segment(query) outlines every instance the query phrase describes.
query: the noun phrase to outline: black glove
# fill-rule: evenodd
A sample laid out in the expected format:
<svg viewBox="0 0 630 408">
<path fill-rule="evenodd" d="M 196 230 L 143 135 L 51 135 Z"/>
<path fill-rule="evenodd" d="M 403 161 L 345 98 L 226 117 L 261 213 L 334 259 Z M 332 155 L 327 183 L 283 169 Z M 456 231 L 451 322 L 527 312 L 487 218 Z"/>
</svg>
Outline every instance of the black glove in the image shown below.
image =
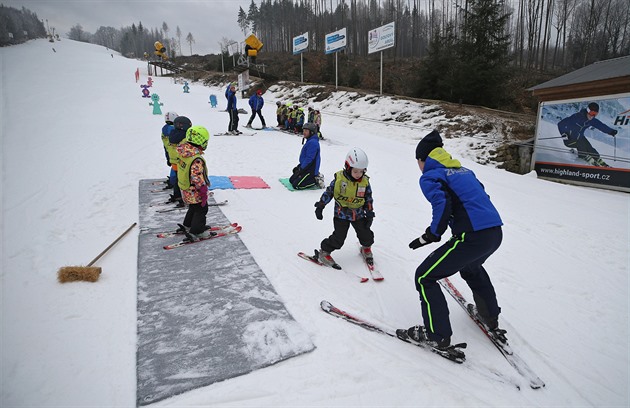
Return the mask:
<svg viewBox="0 0 630 408">
<path fill-rule="evenodd" d="M 428 244 L 434 242 L 439 242 L 441 238 L 435 235 L 430 231 L 430 227 L 427 227 L 425 233 L 420 237 L 415 239 L 409 243 L 409 248 L 414 250 L 420 247 Z"/>
<path fill-rule="evenodd" d="M 562 139 L 566 141 L 569 139 L 569 135 L 566 133 L 562 133 L 561 136 Z"/>
<path fill-rule="evenodd" d="M 323 218 L 323 208 L 317 207 L 315 210 L 315 214 L 317 219 L 320 220 L 324 219 Z"/>
<path fill-rule="evenodd" d="M 615 137 L 618 132 L 617 130 L 612 130 L 610 133 L 611 136 Z"/>
<path fill-rule="evenodd" d="M 322 220 L 323 218 L 323 210 L 325 206 L 324 202 L 318 201 L 319 202 L 315 203 L 315 208 L 316 206 L 315 213 L 316 217 L 318 220 Z"/>
<path fill-rule="evenodd" d="M 171 167 L 171 165 L 170 161 L 167 160 L 167 166 L 170 167 Z"/>
</svg>

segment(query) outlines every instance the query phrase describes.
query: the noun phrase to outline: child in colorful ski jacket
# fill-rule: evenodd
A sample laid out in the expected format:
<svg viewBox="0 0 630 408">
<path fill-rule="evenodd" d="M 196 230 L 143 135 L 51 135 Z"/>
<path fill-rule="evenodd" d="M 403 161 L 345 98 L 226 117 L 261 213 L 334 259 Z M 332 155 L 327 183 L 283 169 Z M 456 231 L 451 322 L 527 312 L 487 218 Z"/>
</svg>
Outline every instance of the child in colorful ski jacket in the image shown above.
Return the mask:
<svg viewBox="0 0 630 408">
<path fill-rule="evenodd" d="M 204 151 L 207 147 L 209 136 L 207 129 L 201 126 L 193 126 L 187 130 L 185 140 L 177 146 L 179 158 L 177 177 L 179 186 L 181 190 L 184 203 L 188 205 L 188 210 L 182 224 L 195 239 L 206 238 L 212 235 L 206 226 L 206 215 L 208 211 L 208 190 L 210 185 L 206 163 L 203 157 Z"/>
<path fill-rule="evenodd" d="M 167 148 L 172 169 L 177 173 L 179 160 L 179 155 L 177 151 L 177 147 L 181 141 L 185 139 L 186 132 L 192 125 L 190 119 L 184 116 L 177 116 L 174 121 L 174 126 L 169 135 L 169 144 Z M 180 206 L 184 206 L 182 199 L 182 195 L 178 183 L 174 182 L 174 191 L 170 198 L 170 202 L 178 202 Z"/>
<path fill-rule="evenodd" d="M 367 174 L 368 158 L 364 151 L 358 148 L 351 148 L 346 157 L 344 168 L 335 174 L 333 180 L 322 195 L 319 201 L 315 203 L 315 213 L 318 220 L 323 220 L 323 209 L 331 200 L 335 200 L 333 220 L 334 230 L 329 237 L 322 240 L 319 253 L 319 261 L 327 265 L 335 265 L 334 261 L 330 254 L 335 250 L 342 248 L 351 224 L 361 245 L 361 252 L 367 262 L 373 263 L 371 247 L 374 242 L 374 234 L 371 228 L 374 216 L 372 190 Z"/>
</svg>

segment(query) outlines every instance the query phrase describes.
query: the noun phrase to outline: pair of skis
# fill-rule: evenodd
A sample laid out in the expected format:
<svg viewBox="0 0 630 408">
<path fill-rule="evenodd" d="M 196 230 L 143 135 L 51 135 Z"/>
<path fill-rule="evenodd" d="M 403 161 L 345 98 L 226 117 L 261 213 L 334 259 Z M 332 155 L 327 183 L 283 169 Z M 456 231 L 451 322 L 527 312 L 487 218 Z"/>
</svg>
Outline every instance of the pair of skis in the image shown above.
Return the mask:
<svg viewBox="0 0 630 408">
<path fill-rule="evenodd" d="M 247 132 L 241 132 L 237 134 L 236 135 L 228 132 L 226 132 L 222 133 L 215 134 L 212 136 L 253 136 L 257 133 L 255 132 L 251 133 Z"/>
<path fill-rule="evenodd" d="M 187 210 L 187 206 L 182 206 L 174 205 L 176 206 L 156 210 L 157 213 L 165 213 L 174 211 L 179 210 Z M 211 203 L 207 203 L 208 207 L 215 206 L 222 206 L 227 204 L 229 200 L 223 200 L 223 201 Z M 170 204 L 176 204 L 174 203 L 167 203 Z"/>
<path fill-rule="evenodd" d="M 332 265 L 326 265 L 319 261 L 319 251 L 315 250 L 314 256 L 308 255 L 303 252 L 299 252 L 297 255 L 301 258 L 309 261 L 321 266 L 326 267 L 330 267 L 337 270 L 342 270 L 356 277 L 362 283 L 369 281 L 369 278 L 351 271 L 343 269 L 340 265 L 336 263 Z M 384 278 L 373 262 L 374 261 L 370 262 L 361 254 L 365 264 L 371 276 L 374 281 L 383 281 Z"/>
<path fill-rule="evenodd" d="M 546 385 L 528 365 L 509 345 L 503 332 L 494 332 L 488 329 L 479 318 L 473 304 L 468 303 L 464 297 L 447 277 L 439 282 L 445 289 L 458 303 L 497 348 L 512 367 L 526 380 L 532 389 L 540 389 Z M 463 363 L 465 359 L 462 349 L 466 347 L 465 343 L 458 344 L 445 349 L 436 348 L 427 343 L 414 341 L 406 335 L 406 330 L 400 329 L 395 331 L 384 326 L 366 320 L 334 306 L 329 302 L 324 300 L 320 305 L 323 311 L 329 314 L 360 326 L 366 329 L 390 336 L 426 349 L 432 352 L 457 363 Z"/>
<path fill-rule="evenodd" d="M 156 237 L 165 238 L 184 235 L 186 237 L 181 241 L 173 244 L 162 246 L 166 250 L 173 249 L 187 245 L 195 244 L 204 241 L 222 237 L 237 233 L 241 231 L 243 227 L 234 222 L 233 224 L 222 226 L 214 226 L 208 229 L 215 235 L 200 239 L 195 237 L 185 230 L 185 229 L 181 224 L 179 229 L 175 230 L 158 233 Z"/>
</svg>

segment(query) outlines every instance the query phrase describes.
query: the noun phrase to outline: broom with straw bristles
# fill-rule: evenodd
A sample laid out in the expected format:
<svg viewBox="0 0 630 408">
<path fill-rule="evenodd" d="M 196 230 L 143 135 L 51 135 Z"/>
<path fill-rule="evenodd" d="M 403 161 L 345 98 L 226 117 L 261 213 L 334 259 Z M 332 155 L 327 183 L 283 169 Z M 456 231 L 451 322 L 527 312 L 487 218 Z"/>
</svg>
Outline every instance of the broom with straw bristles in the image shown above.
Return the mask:
<svg viewBox="0 0 630 408">
<path fill-rule="evenodd" d="M 131 226 L 86 266 L 67 266 L 61 267 L 58 271 L 58 282 L 63 283 L 77 281 L 84 281 L 93 282 L 97 281 L 101 273 L 101 267 L 91 266 L 119 241 L 136 225 L 135 221 Z"/>
</svg>

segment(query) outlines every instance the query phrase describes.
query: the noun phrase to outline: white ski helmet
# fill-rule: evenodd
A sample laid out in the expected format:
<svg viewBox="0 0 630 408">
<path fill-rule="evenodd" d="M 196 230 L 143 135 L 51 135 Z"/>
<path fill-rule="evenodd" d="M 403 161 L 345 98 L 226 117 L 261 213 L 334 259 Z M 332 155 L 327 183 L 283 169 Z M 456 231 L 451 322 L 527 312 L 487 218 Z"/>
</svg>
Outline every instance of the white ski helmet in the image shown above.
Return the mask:
<svg viewBox="0 0 630 408">
<path fill-rule="evenodd" d="M 177 113 L 173 112 L 167 112 L 165 115 L 165 122 L 174 122 L 175 118 L 177 118 L 179 115 Z"/>
<path fill-rule="evenodd" d="M 347 154 L 345 162 L 346 168 L 352 168 L 363 169 L 363 170 L 367 169 L 369 163 L 368 158 L 365 152 L 359 148 L 354 147 Z"/>
</svg>

